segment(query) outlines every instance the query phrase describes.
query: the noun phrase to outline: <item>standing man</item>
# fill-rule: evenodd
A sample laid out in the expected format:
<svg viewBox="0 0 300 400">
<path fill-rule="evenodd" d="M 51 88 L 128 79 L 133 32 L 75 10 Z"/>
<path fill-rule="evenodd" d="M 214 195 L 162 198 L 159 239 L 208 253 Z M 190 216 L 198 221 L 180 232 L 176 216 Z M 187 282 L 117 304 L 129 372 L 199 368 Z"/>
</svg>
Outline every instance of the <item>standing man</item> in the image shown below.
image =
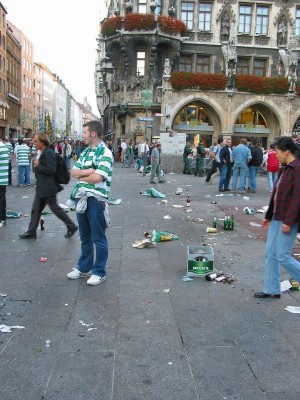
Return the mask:
<svg viewBox="0 0 300 400">
<path fill-rule="evenodd" d="M 141 157 L 143 161 L 143 177 L 147 176 L 146 175 L 146 169 L 149 164 L 149 150 L 148 139 L 146 139 L 142 144 L 140 149 L 141 155 Z"/>
<path fill-rule="evenodd" d="M 106 264 L 108 257 L 108 245 L 105 231 L 107 226 L 105 218 L 105 212 L 107 205 L 107 199 L 111 188 L 112 170 L 112 154 L 103 141 L 103 127 L 99 121 L 91 121 L 83 124 L 83 140 L 88 147 L 83 151 L 79 159 L 75 164 L 71 173 L 74 178 L 79 179 L 73 190 L 71 197 L 75 199 L 76 205 L 77 217 L 81 242 L 81 253 L 78 263 L 77 268 L 66 275 L 70 279 L 78 279 L 86 276 L 90 276 L 87 282 L 88 285 L 97 285 L 103 282 L 106 278 Z M 95 258 L 94 255 L 94 246 L 95 248 Z"/>
<path fill-rule="evenodd" d="M 65 140 L 62 149 L 62 156 L 64 160 L 66 163 L 68 169 L 70 169 L 70 160 L 72 152 L 72 148 L 70 144 L 69 144 L 67 140 Z"/>
<path fill-rule="evenodd" d="M 263 152 L 261 148 L 258 145 L 257 139 L 253 139 L 253 145 L 250 150 L 251 154 L 251 159 L 248 164 L 249 170 L 249 183 L 250 189 L 248 189 L 249 194 L 250 193 L 256 193 L 256 189 L 257 185 L 256 180 L 257 172 L 258 168 L 262 165 L 263 159 Z"/>
<path fill-rule="evenodd" d="M 30 179 L 30 149 L 27 145 L 23 139 L 22 138 L 19 142 L 19 146 L 17 148 L 16 156 L 18 165 L 19 179 L 19 183 L 20 187 L 24 187 L 24 184 L 27 184 L 27 186 L 31 186 Z M 25 176 L 25 181 L 24 179 Z"/>
<path fill-rule="evenodd" d="M 205 152 L 206 154 L 205 149 L 203 145 L 203 141 L 201 138 L 197 147 L 196 164 L 195 173 L 194 171 L 194 176 L 203 177 L 204 175 L 204 166 Z"/>
<path fill-rule="evenodd" d="M 220 153 L 220 171 L 219 188 L 219 192 L 230 191 L 229 186 L 229 184 L 231 177 L 233 162 L 231 146 L 232 146 L 232 142 L 231 138 L 230 138 L 226 140 L 226 144 L 221 148 Z"/>
<path fill-rule="evenodd" d="M 121 162 L 123 162 L 124 164 L 125 158 L 125 157 L 127 149 L 127 144 L 125 140 L 123 140 L 121 144 L 122 153 L 121 154 Z"/>
<path fill-rule="evenodd" d="M 46 205 L 48 205 L 53 213 L 67 225 L 67 232 L 65 235 L 66 239 L 72 237 L 78 228 L 63 209 L 57 204 L 57 193 L 62 189 L 55 179 L 55 174 L 57 166 L 56 157 L 54 153 L 49 147 L 50 143 L 46 134 L 42 133 L 38 133 L 34 137 L 33 141 L 37 149 L 41 152 L 39 158 L 34 160 L 34 168 L 37 182 L 35 198 L 33 204 L 31 214 L 31 219 L 27 231 L 23 234 L 18 235 L 20 239 L 37 239 L 36 231 L 38 227 L 42 211 L 43 211 Z"/>
<path fill-rule="evenodd" d="M 240 144 L 233 149 L 232 154 L 234 163 L 233 168 L 233 172 L 232 191 L 236 193 L 236 189 L 238 176 L 240 176 L 240 180 L 239 193 L 246 193 L 245 187 L 246 183 L 246 179 L 248 171 L 248 164 L 251 159 L 251 152 L 247 145 L 247 139 L 241 139 Z"/>
<path fill-rule="evenodd" d="M 9 141 L 7 137 L 4 140 L 4 142 L 8 148 L 9 150 L 9 156 L 10 154 L 9 161 L 9 174 L 8 185 L 12 185 L 12 162 L 14 153 L 13 150 L 13 146 L 11 142 Z"/>
<path fill-rule="evenodd" d="M 1 137 L 0 140 L 0 227 L 3 227 L 6 223 L 6 186 L 8 185 L 9 177 L 9 164 L 10 154 L 9 150 L 7 146 L 3 141 Z"/>
<path fill-rule="evenodd" d="M 190 175 L 191 173 L 191 169 L 190 164 L 189 155 L 192 154 L 193 150 L 190 142 L 187 142 L 184 149 L 183 156 L 184 167 L 183 170 L 183 174 L 187 174 Z"/>
<path fill-rule="evenodd" d="M 161 174 L 160 163 L 160 154 L 161 144 L 159 143 L 157 143 L 151 153 L 151 171 L 150 182 L 151 184 L 155 184 L 156 183 L 154 180 L 155 176 L 157 176 L 159 184 L 160 183 L 164 183 L 165 181 Z"/>
<path fill-rule="evenodd" d="M 220 162 L 219 153 L 222 146 L 223 140 L 224 139 L 220 138 L 218 140 L 218 144 L 213 148 L 211 156 L 212 158 L 212 166 L 207 175 L 206 179 L 206 183 L 211 183 L 211 179 L 213 175 L 217 172 L 218 169 L 220 169 Z"/>
</svg>

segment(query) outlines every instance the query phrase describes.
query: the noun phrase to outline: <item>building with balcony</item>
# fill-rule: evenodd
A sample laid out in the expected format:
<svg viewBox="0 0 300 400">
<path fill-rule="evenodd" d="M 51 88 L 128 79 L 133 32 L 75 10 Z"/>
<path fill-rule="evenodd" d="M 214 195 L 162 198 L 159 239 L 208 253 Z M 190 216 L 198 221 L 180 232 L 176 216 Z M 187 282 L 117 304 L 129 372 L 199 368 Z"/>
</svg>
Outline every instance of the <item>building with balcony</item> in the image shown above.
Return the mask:
<svg viewBox="0 0 300 400">
<path fill-rule="evenodd" d="M 13 24 L 7 20 L 7 24 L 15 38 L 17 39 L 21 46 L 21 112 L 19 121 L 22 128 L 22 134 L 24 137 L 31 138 L 33 133 L 34 105 L 33 93 L 34 69 L 34 50 L 33 45 L 24 33 Z"/>
<path fill-rule="evenodd" d="M 7 113 L 7 124 L 5 136 L 11 140 L 16 141 L 21 133 L 21 128 L 19 119 L 21 114 L 21 45 L 18 40 L 14 37 L 13 32 L 9 26 L 7 27 L 6 42 L 7 68 L 7 74 L 6 78 L 7 86 L 7 100 L 9 107 Z"/>
<path fill-rule="evenodd" d="M 98 108 L 104 124 L 106 135 L 117 144 L 120 139 L 139 139 L 159 140 L 167 132 L 185 133 L 187 139 L 197 143 L 201 137 L 208 147 L 220 137 L 232 136 L 234 144 L 245 136 L 256 138 L 265 149 L 279 135 L 289 135 L 300 130 L 300 102 L 298 81 L 299 69 L 298 55 L 300 48 L 300 1 L 284 0 L 234 1 L 224 0 L 162 0 L 158 1 L 140 0 L 106 0 L 107 16 L 100 22 L 95 79 Z"/>
<path fill-rule="evenodd" d="M 6 48 L 6 19 L 7 11 L 1 1 L 0 4 L 0 134 L 3 138 L 7 133 L 7 123 L 8 113 L 9 107 L 7 99 L 7 95 L 6 72 L 7 65 Z"/>
</svg>

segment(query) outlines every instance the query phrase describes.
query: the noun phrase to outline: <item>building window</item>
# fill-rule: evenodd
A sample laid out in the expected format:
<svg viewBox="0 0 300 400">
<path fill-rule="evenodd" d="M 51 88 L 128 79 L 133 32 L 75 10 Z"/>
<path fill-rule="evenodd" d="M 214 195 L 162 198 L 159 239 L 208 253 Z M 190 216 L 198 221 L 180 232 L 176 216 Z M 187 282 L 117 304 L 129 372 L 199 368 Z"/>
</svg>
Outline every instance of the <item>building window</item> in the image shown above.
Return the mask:
<svg viewBox="0 0 300 400">
<path fill-rule="evenodd" d="M 188 29 L 193 29 L 194 11 L 194 3 L 190 2 L 182 2 L 181 7 L 181 19 L 186 25 Z"/>
<path fill-rule="evenodd" d="M 298 36 L 300 36 L 300 8 L 297 8 L 296 11 L 296 30 L 295 34 Z"/>
<path fill-rule="evenodd" d="M 240 5 L 239 12 L 239 33 L 241 33 L 250 34 L 251 30 L 251 21 L 252 7 L 249 5 Z"/>
<path fill-rule="evenodd" d="M 147 12 L 147 4 L 146 0 L 142 0 L 138 1 L 138 13 L 141 14 L 146 14 Z"/>
<path fill-rule="evenodd" d="M 269 7 L 259 6 L 257 6 L 256 21 L 256 34 L 267 35 L 268 33 L 269 13 Z"/>
<path fill-rule="evenodd" d="M 209 56 L 204 56 L 200 55 L 202 56 L 197 56 L 196 65 L 196 72 L 203 73 L 209 73 L 210 71 L 210 60 Z"/>
<path fill-rule="evenodd" d="M 138 51 L 137 54 L 137 68 L 136 72 L 138 76 L 144 76 L 145 74 L 145 52 L 143 51 Z"/>
<path fill-rule="evenodd" d="M 254 59 L 253 68 L 253 75 L 263 77 L 267 76 L 266 75 L 266 69 L 267 61 L 263 59 Z"/>
<path fill-rule="evenodd" d="M 206 3 L 203 2 L 199 3 L 199 31 L 210 31 L 211 29 L 211 20 L 212 8 L 212 4 L 210 3 Z"/>
<path fill-rule="evenodd" d="M 237 64 L 236 73 L 241 75 L 248 74 L 249 74 L 250 70 L 249 66 L 250 62 L 250 59 L 248 58 L 242 58 L 238 57 Z"/>
<path fill-rule="evenodd" d="M 180 57 L 179 66 L 179 70 L 185 72 L 192 72 L 192 55 L 181 55 Z"/>
</svg>

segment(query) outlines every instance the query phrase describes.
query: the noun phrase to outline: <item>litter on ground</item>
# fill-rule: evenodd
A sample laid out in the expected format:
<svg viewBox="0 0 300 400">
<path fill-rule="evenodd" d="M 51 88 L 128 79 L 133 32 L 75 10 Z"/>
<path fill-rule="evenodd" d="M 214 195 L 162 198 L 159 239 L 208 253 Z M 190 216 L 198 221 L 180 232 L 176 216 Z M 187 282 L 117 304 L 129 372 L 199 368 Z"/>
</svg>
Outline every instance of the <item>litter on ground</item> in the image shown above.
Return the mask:
<svg viewBox="0 0 300 400">
<path fill-rule="evenodd" d="M 25 329 L 25 327 L 23 326 L 14 326 L 0 325 L 0 331 L 3 333 L 11 333 L 12 331 L 12 329 Z"/>
<path fill-rule="evenodd" d="M 137 240 L 131 245 L 135 248 L 141 249 L 142 248 L 151 248 L 155 247 L 155 243 L 154 243 L 148 239 L 143 239 L 145 240 Z"/>
</svg>

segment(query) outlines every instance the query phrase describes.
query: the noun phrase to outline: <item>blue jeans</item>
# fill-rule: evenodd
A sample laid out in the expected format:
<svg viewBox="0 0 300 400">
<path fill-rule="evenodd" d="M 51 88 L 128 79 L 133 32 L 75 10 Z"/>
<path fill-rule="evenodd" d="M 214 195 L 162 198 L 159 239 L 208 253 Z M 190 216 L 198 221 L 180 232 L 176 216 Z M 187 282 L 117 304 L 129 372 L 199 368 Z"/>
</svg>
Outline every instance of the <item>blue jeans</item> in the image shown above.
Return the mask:
<svg viewBox="0 0 300 400">
<path fill-rule="evenodd" d="M 223 164 L 220 169 L 219 189 L 219 190 L 223 189 L 223 185 L 224 187 L 224 189 L 229 189 L 229 184 L 231 176 L 232 168 L 232 166 L 228 164 Z"/>
<path fill-rule="evenodd" d="M 274 191 L 273 190 L 274 185 L 276 182 L 278 178 L 278 172 L 267 172 L 267 176 L 269 187 L 270 192 Z"/>
<path fill-rule="evenodd" d="M 91 270 L 93 275 L 96 275 L 102 277 L 106 275 L 106 265 L 108 257 L 108 245 L 105 230 L 106 228 L 102 204 L 94 197 L 89 197 L 87 200 L 87 207 L 85 213 L 76 213 L 79 226 L 79 231 L 81 242 L 81 255 L 79 259 L 77 269 L 82 272 L 87 272 Z M 94 260 L 94 245 L 96 251 Z"/>
<path fill-rule="evenodd" d="M 68 169 L 70 169 L 70 157 L 65 156 L 64 159 L 64 160 L 66 163 Z"/>
<path fill-rule="evenodd" d="M 24 175 L 25 177 L 25 183 L 28 185 L 30 185 L 30 165 L 22 166 L 19 165 L 18 167 L 19 177 L 19 183 L 20 185 L 24 185 Z"/>
<path fill-rule="evenodd" d="M 258 167 L 259 166 L 249 166 L 249 185 L 252 190 L 256 191 L 257 186 L 256 182 L 256 178 Z"/>
<path fill-rule="evenodd" d="M 246 178 L 248 170 L 248 168 L 246 164 L 240 163 L 235 163 L 233 167 L 233 175 L 232 188 L 235 192 L 237 183 L 238 176 L 240 176 L 240 184 L 239 189 L 240 191 L 244 191 L 245 190 Z"/>
<path fill-rule="evenodd" d="M 265 252 L 265 263 L 264 286 L 263 291 L 268 294 L 281 294 L 280 285 L 280 264 L 284 267 L 291 277 L 293 277 L 296 281 L 300 282 L 300 262 L 295 259 L 291 254 L 291 253 L 297 233 L 298 224 L 295 224 L 291 229 L 290 233 L 286 234 L 282 233 L 281 229 L 283 222 L 272 219 L 269 227 Z"/>
</svg>

